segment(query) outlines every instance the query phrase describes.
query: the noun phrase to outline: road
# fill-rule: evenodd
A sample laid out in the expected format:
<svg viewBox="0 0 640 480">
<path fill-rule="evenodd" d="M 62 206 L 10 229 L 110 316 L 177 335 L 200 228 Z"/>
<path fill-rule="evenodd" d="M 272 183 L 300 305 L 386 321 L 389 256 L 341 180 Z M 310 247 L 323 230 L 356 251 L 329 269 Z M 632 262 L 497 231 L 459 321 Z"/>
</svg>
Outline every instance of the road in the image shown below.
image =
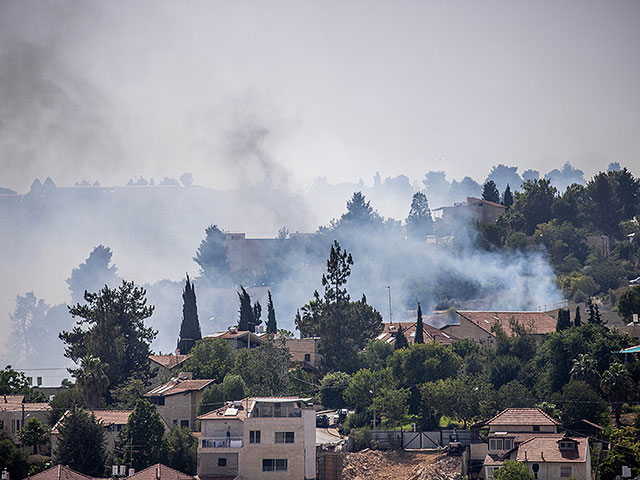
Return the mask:
<svg viewBox="0 0 640 480">
<path fill-rule="evenodd" d="M 329 444 L 334 444 L 338 443 L 341 439 L 340 437 L 334 434 L 329 432 L 329 429 L 325 428 L 316 428 L 316 445 Z M 334 432 L 336 431 L 332 429 Z"/>
</svg>

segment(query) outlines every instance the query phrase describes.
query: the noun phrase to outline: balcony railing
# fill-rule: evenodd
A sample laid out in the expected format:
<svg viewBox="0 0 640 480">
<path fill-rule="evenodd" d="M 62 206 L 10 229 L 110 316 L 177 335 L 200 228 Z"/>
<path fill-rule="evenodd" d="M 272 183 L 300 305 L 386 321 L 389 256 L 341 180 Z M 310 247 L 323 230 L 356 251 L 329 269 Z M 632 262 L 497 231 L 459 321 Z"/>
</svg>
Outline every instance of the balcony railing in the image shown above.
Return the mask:
<svg viewBox="0 0 640 480">
<path fill-rule="evenodd" d="M 302 409 L 298 408 L 276 407 L 269 405 L 257 405 L 253 410 L 250 416 L 254 418 L 294 418 L 298 418 L 302 416 Z"/>
<path fill-rule="evenodd" d="M 200 448 L 242 448 L 243 444 L 243 437 L 228 437 L 205 437 L 200 439 Z"/>
</svg>

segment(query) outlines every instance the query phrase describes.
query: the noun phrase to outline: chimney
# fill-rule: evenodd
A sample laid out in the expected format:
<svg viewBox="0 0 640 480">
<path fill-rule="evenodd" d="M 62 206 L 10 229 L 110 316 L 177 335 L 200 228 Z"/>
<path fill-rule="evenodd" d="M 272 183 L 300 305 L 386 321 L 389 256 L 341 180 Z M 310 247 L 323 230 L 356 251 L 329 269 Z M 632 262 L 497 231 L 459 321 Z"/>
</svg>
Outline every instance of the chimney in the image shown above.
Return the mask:
<svg viewBox="0 0 640 480">
<path fill-rule="evenodd" d="M 157 464 L 156 467 L 156 480 L 160 480 L 161 477 L 160 464 Z"/>
<path fill-rule="evenodd" d="M 638 324 L 639 322 L 638 314 L 636 313 L 632 315 L 632 320 L 634 324 Z"/>
<path fill-rule="evenodd" d="M 128 476 L 130 477 L 134 475 L 135 473 L 135 469 L 133 468 L 129 468 Z"/>
<path fill-rule="evenodd" d="M 114 477 L 118 476 L 118 466 L 116 465 L 112 465 L 112 477 Z"/>
<path fill-rule="evenodd" d="M 127 469 L 126 465 L 120 465 L 120 470 L 119 474 L 120 476 L 124 476 L 126 475 L 126 471 Z"/>
</svg>

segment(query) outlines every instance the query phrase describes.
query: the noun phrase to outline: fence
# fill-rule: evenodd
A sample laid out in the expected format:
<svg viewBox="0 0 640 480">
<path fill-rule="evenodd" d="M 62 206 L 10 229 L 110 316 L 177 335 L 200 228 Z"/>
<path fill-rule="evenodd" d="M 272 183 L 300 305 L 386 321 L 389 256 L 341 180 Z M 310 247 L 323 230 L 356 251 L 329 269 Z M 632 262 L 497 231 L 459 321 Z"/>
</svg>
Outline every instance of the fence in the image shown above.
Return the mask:
<svg viewBox="0 0 640 480">
<path fill-rule="evenodd" d="M 435 430 L 437 431 L 415 432 L 385 431 L 371 431 L 372 440 L 376 441 L 382 448 L 424 449 L 429 449 L 446 447 L 456 434 L 459 442 L 465 447 L 470 445 L 471 441 L 471 432 L 468 430 Z"/>
</svg>

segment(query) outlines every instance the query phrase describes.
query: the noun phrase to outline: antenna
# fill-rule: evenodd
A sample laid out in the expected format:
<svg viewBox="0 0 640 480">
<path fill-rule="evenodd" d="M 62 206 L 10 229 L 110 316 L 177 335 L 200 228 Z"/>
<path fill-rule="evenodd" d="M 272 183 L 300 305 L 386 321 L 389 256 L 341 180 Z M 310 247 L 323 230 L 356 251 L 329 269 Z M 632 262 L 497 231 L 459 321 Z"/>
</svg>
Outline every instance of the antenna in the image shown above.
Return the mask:
<svg viewBox="0 0 640 480">
<path fill-rule="evenodd" d="M 389 309 L 389 323 L 392 324 L 392 312 L 391 293 L 391 286 L 386 286 L 386 287 L 388 290 Z"/>
</svg>

